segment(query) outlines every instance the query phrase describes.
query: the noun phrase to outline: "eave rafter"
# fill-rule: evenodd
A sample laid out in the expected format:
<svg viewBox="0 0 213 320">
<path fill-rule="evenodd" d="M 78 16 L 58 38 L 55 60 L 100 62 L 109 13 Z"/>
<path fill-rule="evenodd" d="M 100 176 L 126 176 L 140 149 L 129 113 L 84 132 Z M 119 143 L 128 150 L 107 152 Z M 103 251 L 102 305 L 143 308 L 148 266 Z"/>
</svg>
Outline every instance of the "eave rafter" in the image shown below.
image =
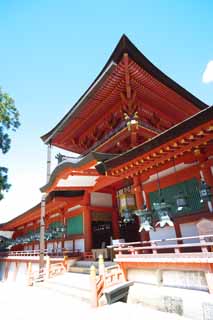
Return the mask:
<svg viewBox="0 0 213 320">
<path fill-rule="evenodd" d="M 119 64 L 116 66 L 112 76 L 109 77 L 107 83 L 101 87 L 95 95 L 99 95 L 100 91 L 101 98 L 91 97 L 90 100 L 90 104 L 87 111 L 83 117 L 79 118 L 81 121 L 77 121 L 71 134 L 68 127 L 63 133 L 64 138 L 60 140 L 63 143 L 69 140 L 74 131 L 76 136 L 80 134 L 80 127 L 82 126 L 82 122 L 86 124 L 86 128 L 88 128 L 88 115 L 90 118 L 91 122 L 95 122 L 93 129 L 97 126 L 100 125 L 101 121 L 97 122 L 97 115 L 101 110 L 106 108 L 106 106 L 115 106 L 115 101 L 119 101 L 119 96 L 118 92 L 124 89 L 124 71 L 123 66 Z M 84 129 L 85 133 L 88 131 Z M 112 78 L 112 83 L 111 81 Z"/>
<path fill-rule="evenodd" d="M 202 146 L 205 147 L 213 138 L 213 121 L 210 121 L 204 125 L 200 126 L 186 134 L 181 135 L 177 138 L 146 153 L 141 156 L 135 158 L 135 159 L 117 167 L 107 171 L 107 175 L 128 177 L 132 177 L 139 174 L 147 174 L 155 168 L 162 166 L 166 163 L 170 163 L 175 158 L 184 158 L 185 155 Z"/>
</svg>

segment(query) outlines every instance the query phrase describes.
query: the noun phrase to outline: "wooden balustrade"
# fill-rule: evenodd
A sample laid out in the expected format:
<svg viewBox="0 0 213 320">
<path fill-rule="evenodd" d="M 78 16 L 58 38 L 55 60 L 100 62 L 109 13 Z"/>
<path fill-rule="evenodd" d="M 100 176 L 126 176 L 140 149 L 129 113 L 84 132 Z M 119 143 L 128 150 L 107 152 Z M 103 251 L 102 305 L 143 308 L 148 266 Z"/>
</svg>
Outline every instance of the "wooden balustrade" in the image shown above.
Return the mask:
<svg viewBox="0 0 213 320">
<path fill-rule="evenodd" d="M 0 252 L 0 256 L 2 257 L 13 256 L 38 256 L 40 255 L 40 251 L 39 249 L 37 250 L 31 250 L 13 251 L 6 251 Z M 79 256 L 83 253 L 80 252 L 80 250 L 63 250 L 60 252 L 52 252 L 47 249 L 44 250 L 44 255 L 46 256 L 57 257 L 61 257 L 65 256 L 72 257 Z"/>
<path fill-rule="evenodd" d="M 91 266 L 90 271 L 91 293 L 91 306 L 94 307 L 98 307 L 99 303 L 99 299 L 101 298 L 104 293 L 104 290 L 115 286 L 121 284 L 126 283 L 126 280 L 122 271 L 119 265 L 110 266 L 105 268 L 103 262 L 103 256 L 99 255 L 99 274 L 100 275 L 96 276 L 96 269 L 94 265 Z"/>
<path fill-rule="evenodd" d="M 30 263 L 28 267 L 27 282 L 29 286 L 31 286 L 35 284 L 36 282 L 40 282 L 44 281 L 49 278 L 53 277 L 57 275 L 63 274 L 67 270 L 62 262 L 54 263 L 50 263 L 50 259 L 47 259 L 46 266 L 45 268 L 40 269 L 37 271 L 31 271 L 30 265 Z"/>
<path fill-rule="evenodd" d="M 197 248 L 202 252 L 208 252 L 213 250 L 213 235 L 203 235 L 201 236 L 184 237 L 178 238 L 173 238 L 154 240 L 139 242 L 120 243 L 119 245 L 110 246 L 116 252 L 120 255 L 124 253 L 128 253 L 132 255 L 137 254 L 148 254 L 151 252 L 154 254 L 160 254 L 159 251 L 167 251 L 181 255 L 182 249 L 187 249 L 188 252 L 190 252 L 190 249 Z M 181 244 L 179 243 L 185 240 L 198 240 L 198 242 Z M 166 244 L 164 243 L 174 242 L 175 240 L 176 244 Z"/>
</svg>

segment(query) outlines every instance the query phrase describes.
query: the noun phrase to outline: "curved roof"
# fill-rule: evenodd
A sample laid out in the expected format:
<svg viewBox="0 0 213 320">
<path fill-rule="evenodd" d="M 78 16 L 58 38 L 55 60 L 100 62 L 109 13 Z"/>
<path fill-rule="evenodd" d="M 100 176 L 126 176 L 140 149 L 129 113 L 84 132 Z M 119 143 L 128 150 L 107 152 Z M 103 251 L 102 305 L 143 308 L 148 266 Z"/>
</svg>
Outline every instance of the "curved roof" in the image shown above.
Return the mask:
<svg viewBox="0 0 213 320">
<path fill-rule="evenodd" d="M 126 35 L 123 35 L 120 40 L 107 62 L 100 73 L 94 81 L 86 91 L 69 111 L 55 127 L 47 133 L 40 138 L 46 143 L 50 143 L 53 138 L 63 129 L 72 117 L 77 115 L 81 110 L 84 105 L 88 100 L 100 87 L 106 79 L 113 71 L 116 65 L 120 62 L 122 58 L 124 53 L 128 53 L 129 57 L 153 77 L 169 88 L 176 92 L 176 93 L 187 101 L 191 103 L 197 108 L 201 110 L 207 108 L 208 106 L 174 81 L 161 71 L 146 58 L 132 43 L 127 37 Z"/>
<path fill-rule="evenodd" d="M 108 154 L 93 152 L 92 152 L 87 155 L 83 157 L 74 158 L 70 158 L 61 162 L 53 171 L 47 184 L 40 188 L 41 192 L 46 192 L 46 190 L 52 186 L 56 178 L 60 176 L 60 172 L 61 173 L 66 169 L 70 169 L 70 173 L 72 169 L 80 169 L 84 167 L 86 165 L 91 163 L 95 160 L 96 163 L 100 161 L 104 161 L 112 158 L 118 155 L 113 154 Z"/>
</svg>

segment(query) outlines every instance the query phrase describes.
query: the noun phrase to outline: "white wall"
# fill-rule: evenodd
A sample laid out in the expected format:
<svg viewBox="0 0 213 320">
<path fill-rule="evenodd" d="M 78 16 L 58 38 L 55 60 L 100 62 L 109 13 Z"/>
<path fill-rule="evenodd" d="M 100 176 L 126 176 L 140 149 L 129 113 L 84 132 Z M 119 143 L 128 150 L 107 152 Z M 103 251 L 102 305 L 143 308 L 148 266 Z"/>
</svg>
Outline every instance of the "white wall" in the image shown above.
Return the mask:
<svg viewBox="0 0 213 320">
<path fill-rule="evenodd" d="M 198 236 L 199 235 L 198 232 L 196 225 L 196 223 L 186 223 L 184 224 L 180 224 L 180 228 L 182 237 Z M 194 243 L 199 241 L 196 239 L 187 239 L 182 241 L 184 242 L 182 243 Z"/>
<path fill-rule="evenodd" d="M 73 250 L 73 240 L 66 240 L 64 243 L 64 248 L 68 250 Z"/>
<path fill-rule="evenodd" d="M 107 193 L 93 192 L 91 194 L 91 204 L 92 206 L 107 207 L 112 207 L 112 195 Z"/>
<path fill-rule="evenodd" d="M 150 240 L 158 240 L 163 239 L 176 238 L 176 235 L 175 228 L 166 226 L 167 227 L 161 228 L 156 228 L 156 231 L 152 231 L 152 229 L 149 234 L 150 234 Z M 158 245 L 165 245 L 176 244 L 176 241 L 170 241 L 168 242 L 163 242 Z"/>
<path fill-rule="evenodd" d="M 84 252 L 85 250 L 85 245 L 84 241 L 85 243 L 84 239 L 78 239 L 76 240 L 75 241 L 75 250 L 80 250 L 80 252 Z"/>
<path fill-rule="evenodd" d="M 49 253 L 52 253 L 53 249 L 53 243 L 52 242 L 48 242 L 47 245 L 47 249 Z"/>
<path fill-rule="evenodd" d="M 39 244 L 35 244 L 34 246 L 34 250 L 39 250 Z"/>
</svg>

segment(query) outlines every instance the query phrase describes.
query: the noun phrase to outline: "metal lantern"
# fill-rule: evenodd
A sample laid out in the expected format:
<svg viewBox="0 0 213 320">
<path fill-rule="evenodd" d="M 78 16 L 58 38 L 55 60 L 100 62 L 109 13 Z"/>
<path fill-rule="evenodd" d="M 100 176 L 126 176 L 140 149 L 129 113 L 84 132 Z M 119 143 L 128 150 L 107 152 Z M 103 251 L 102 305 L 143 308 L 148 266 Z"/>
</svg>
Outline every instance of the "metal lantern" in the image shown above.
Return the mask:
<svg viewBox="0 0 213 320">
<path fill-rule="evenodd" d="M 182 211 L 188 208 L 189 207 L 188 204 L 187 198 L 184 194 L 184 193 L 180 191 L 176 197 L 176 201 L 177 211 L 178 212 Z"/>
<path fill-rule="evenodd" d="M 34 239 L 35 241 L 39 241 L 40 239 L 40 234 L 41 233 L 38 232 L 34 233 Z"/>
<path fill-rule="evenodd" d="M 136 208 L 135 200 L 135 196 L 133 193 L 127 192 L 119 195 L 120 205 L 120 211 L 123 222 L 126 223 L 134 222 L 133 210 Z"/>
<path fill-rule="evenodd" d="M 204 181 L 206 180 L 201 180 L 201 184 L 200 189 L 199 191 L 201 200 L 200 201 L 201 203 L 209 201 L 211 201 L 213 195 L 211 189 L 211 187 Z"/>
<path fill-rule="evenodd" d="M 140 225 L 139 232 L 143 231 L 143 230 L 147 231 L 154 230 L 153 226 L 152 225 L 152 211 L 150 210 L 145 206 L 144 205 L 144 209 L 139 209 L 134 211 L 134 214 L 138 216 L 140 220 Z"/>
<path fill-rule="evenodd" d="M 66 226 L 62 224 L 60 225 L 55 227 L 51 227 L 46 231 L 47 233 L 47 237 L 48 237 L 50 238 L 46 240 L 49 240 L 54 238 L 58 238 L 59 237 L 66 232 Z"/>
<path fill-rule="evenodd" d="M 122 213 L 123 218 L 123 222 L 126 223 L 133 223 L 134 221 L 133 211 L 132 211 L 128 209 L 124 209 Z"/>
<path fill-rule="evenodd" d="M 44 236 L 45 240 L 51 240 L 52 238 L 52 233 L 51 232 L 47 230 L 47 232 L 46 230 Z"/>
<path fill-rule="evenodd" d="M 155 225 L 156 227 L 159 226 L 162 228 L 166 226 L 167 225 L 173 228 L 174 224 L 170 218 L 169 214 L 170 212 L 171 206 L 162 199 L 161 201 L 157 203 L 153 203 L 153 206 L 155 210 L 157 213 L 159 220 Z"/>
</svg>

